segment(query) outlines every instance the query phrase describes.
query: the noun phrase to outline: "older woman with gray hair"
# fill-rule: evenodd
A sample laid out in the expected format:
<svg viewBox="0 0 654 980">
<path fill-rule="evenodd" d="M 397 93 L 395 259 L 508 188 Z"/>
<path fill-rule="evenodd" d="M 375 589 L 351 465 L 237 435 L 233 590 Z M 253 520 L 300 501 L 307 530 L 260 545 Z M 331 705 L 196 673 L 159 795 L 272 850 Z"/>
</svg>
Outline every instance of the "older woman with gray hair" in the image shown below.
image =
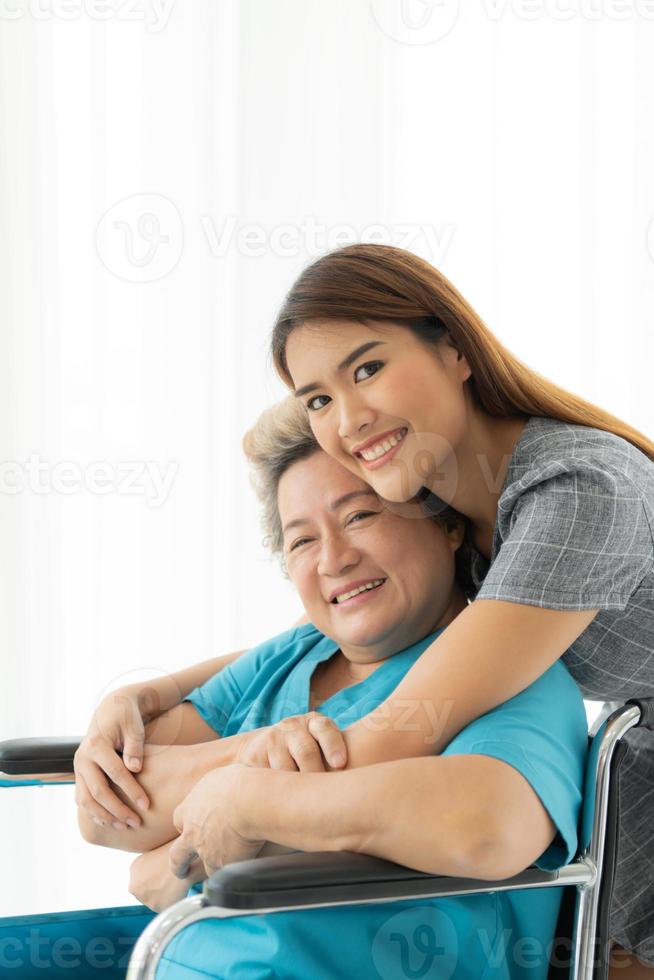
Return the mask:
<svg viewBox="0 0 654 980">
<path fill-rule="evenodd" d="M 98 844 L 145 852 L 132 865 L 132 893 L 156 909 L 164 908 L 221 865 L 265 853 L 266 844 L 302 850 L 350 850 L 375 855 L 427 872 L 499 879 L 536 864 L 556 868 L 573 858 L 587 738 L 581 693 L 559 662 L 523 692 L 467 726 L 441 753 L 334 771 L 328 764 L 329 744 L 307 734 L 306 719 L 312 717 L 333 732 L 364 718 L 386 700 L 424 650 L 467 604 L 456 576 L 455 556 L 464 538 L 464 525 L 454 512 L 426 516 L 418 502 L 389 506 L 363 481 L 318 448 L 294 400 L 264 414 L 245 442 L 262 499 L 267 538 L 301 597 L 308 621 L 252 649 L 198 687 L 150 726 L 140 781 L 152 802 L 139 827 L 122 831 L 96 824 L 80 809 L 83 836 Z M 187 975 L 316 977 L 404 976 L 407 952 L 419 948 L 432 977 L 545 977 L 560 901 L 559 888 L 521 892 L 293 912 L 213 921 L 200 935 L 193 925 L 181 933 L 164 954 L 169 969 L 182 962 Z M 529 939 L 529 963 L 512 952 Z M 427 953 L 415 937 L 439 937 Z M 403 724 L 409 725 L 416 705 L 408 704 Z M 444 720 L 433 718 L 435 742 Z M 504 947 L 498 959 L 495 943 L 500 933 Z"/>
</svg>

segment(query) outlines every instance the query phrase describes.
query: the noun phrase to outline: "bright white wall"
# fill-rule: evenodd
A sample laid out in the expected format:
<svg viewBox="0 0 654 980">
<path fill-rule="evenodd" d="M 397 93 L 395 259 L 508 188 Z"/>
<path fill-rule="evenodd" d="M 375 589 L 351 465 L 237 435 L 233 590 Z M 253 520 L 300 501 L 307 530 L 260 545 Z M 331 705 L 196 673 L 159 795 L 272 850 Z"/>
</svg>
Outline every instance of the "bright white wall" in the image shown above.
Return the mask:
<svg viewBox="0 0 654 980">
<path fill-rule="evenodd" d="M 243 432 L 282 391 L 267 362 L 268 330 L 285 292 L 308 259 L 344 241 L 364 237 L 409 246 L 443 269 L 473 303 L 503 342 L 536 369 L 651 433 L 653 418 L 649 372 L 653 359 L 654 263 L 653 9 L 643 0 L 441 3 L 352 0 L 170 0 L 162 6 L 146 0 L 129 9 L 117 0 L 103 21 L 92 1 L 64 5 L 5 0 L 0 5 L 0 462 L 5 468 L 0 503 L 0 647 L 4 675 L 0 696 L 0 737 L 82 733 L 101 694 L 143 671 L 164 672 L 256 641 L 284 628 L 298 616 L 299 604 L 260 544 L 257 508 L 239 448 Z M 0 897 L 0 914 L 126 903 L 126 856 L 93 850 L 74 837 L 69 789 L 16 790 L 2 796 L 0 840 L 21 842 L 2 855 L 5 878 L 16 883 Z M 159 492 L 151 479 L 127 493 L 125 464 L 169 474 L 169 489 Z M 19 477 L 29 456 L 42 465 L 30 488 L 7 492 Z M 30 887 L 46 860 L 58 870 L 58 882 Z"/>
</svg>

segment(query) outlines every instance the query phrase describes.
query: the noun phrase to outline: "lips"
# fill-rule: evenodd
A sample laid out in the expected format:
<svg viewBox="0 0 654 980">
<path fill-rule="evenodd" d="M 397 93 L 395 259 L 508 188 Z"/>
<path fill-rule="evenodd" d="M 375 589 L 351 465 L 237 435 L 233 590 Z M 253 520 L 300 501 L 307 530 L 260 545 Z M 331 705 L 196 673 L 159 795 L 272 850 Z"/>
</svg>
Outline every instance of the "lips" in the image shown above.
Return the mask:
<svg viewBox="0 0 654 980">
<path fill-rule="evenodd" d="M 395 430 L 381 441 L 379 436 L 373 441 L 369 448 L 364 448 L 354 454 L 360 465 L 370 472 L 386 466 L 401 448 L 408 431 L 406 427 L 402 428 Z"/>
<path fill-rule="evenodd" d="M 338 605 L 348 601 L 358 595 L 364 594 L 369 591 L 374 591 L 386 582 L 386 578 L 379 576 L 377 577 L 348 583 L 334 590 L 329 597 L 329 603 Z"/>
<path fill-rule="evenodd" d="M 353 456 L 361 457 L 363 453 L 378 447 L 382 447 L 384 442 L 393 441 L 399 436 L 401 441 L 408 431 L 406 426 L 401 426 L 392 430 L 388 430 L 371 438 L 365 442 L 353 448 L 351 452 Z"/>
</svg>

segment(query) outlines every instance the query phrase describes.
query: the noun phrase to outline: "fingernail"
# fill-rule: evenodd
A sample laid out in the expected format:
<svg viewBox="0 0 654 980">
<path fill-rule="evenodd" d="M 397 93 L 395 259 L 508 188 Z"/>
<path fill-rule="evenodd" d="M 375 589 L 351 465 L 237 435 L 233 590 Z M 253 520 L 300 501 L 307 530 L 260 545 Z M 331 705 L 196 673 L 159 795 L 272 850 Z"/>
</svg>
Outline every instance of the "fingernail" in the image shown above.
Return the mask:
<svg viewBox="0 0 654 980">
<path fill-rule="evenodd" d="M 331 763 L 333 766 L 337 766 L 341 765 L 345 762 L 345 758 L 343 754 L 337 753 L 331 757 Z"/>
<path fill-rule="evenodd" d="M 143 798 L 139 798 L 136 802 L 136 804 L 139 808 L 143 810 L 147 810 L 149 805 L 149 801 L 147 799 Z"/>
<path fill-rule="evenodd" d="M 134 769 L 136 768 L 140 768 L 141 762 L 140 760 L 134 757 L 130 757 L 128 760 L 128 764 L 130 768 Z"/>
<path fill-rule="evenodd" d="M 101 827 L 104 827 L 105 825 L 104 821 L 99 818 L 93 815 L 92 819 L 95 824 Z"/>
<path fill-rule="evenodd" d="M 140 824 L 134 818 L 131 818 L 127 819 L 127 825 L 133 829 L 137 829 L 138 828 Z"/>
<path fill-rule="evenodd" d="M 126 830 L 127 828 L 125 824 L 118 821 L 113 821 L 112 824 L 113 828 L 117 830 Z"/>
</svg>

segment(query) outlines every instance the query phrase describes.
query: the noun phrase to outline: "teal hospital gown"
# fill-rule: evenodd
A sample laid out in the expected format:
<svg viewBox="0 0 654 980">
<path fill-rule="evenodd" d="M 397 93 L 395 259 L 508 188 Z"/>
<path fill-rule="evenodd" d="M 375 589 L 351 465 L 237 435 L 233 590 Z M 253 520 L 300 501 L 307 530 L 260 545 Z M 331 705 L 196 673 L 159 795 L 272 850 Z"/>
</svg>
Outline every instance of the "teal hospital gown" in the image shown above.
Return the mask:
<svg viewBox="0 0 654 980">
<path fill-rule="evenodd" d="M 157 973 L 158 980 L 197 980 L 201 977 L 246 980 L 285 978 L 296 980 L 341 980 L 348 978 L 399 980 L 406 978 L 546 980 L 549 949 L 555 930 L 562 890 L 557 888 L 274 913 L 205 921 L 185 928 L 167 947 Z M 587 744 L 587 725 L 581 694 L 564 666 L 559 661 L 526 690 L 468 725 L 444 750 L 443 755 L 482 754 L 506 761 L 526 778 L 545 806 L 557 828 L 557 837 L 536 863 L 543 869 L 555 869 L 573 859 L 577 848 L 577 828 Z M 249 651 L 188 696 L 204 720 L 223 737 L 277 722 L 290 715 L 309 712 L 309 684 L 314 667 L 337 652 L 337 645 L 308 624 L 286 632 Z M 366 680 L 342 690 L 323 702 L 319 710 L 343 728 L 361 718 L 384 701 L 442 629 L 383 662 Z"/>
</svg>

